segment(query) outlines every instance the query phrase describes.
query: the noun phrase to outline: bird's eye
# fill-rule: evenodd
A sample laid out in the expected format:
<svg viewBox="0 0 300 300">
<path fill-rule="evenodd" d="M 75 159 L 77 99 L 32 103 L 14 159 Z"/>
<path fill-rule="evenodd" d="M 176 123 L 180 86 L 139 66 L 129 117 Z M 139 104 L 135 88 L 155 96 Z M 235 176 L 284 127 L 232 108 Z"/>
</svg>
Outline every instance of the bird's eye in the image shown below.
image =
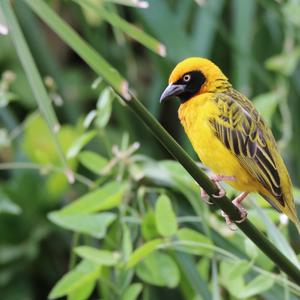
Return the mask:
<svg viewBox="0 0 300 300">
<path fill-rule="evenodd" d="M 185 74 L 183 77 L 183 81 L 185 82 L 189 82 L 191 79 L 191 75 L 189 74 Z"/>
</svg>

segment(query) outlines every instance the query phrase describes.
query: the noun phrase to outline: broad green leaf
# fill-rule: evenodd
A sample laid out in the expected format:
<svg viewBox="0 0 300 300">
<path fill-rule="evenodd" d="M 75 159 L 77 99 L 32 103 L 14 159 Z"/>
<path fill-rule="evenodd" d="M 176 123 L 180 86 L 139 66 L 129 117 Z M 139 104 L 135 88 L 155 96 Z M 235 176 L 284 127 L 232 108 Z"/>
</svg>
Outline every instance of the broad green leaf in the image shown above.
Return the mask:
<svg viewBox="0 0 300 300">
<path fill-rule="evenodd" d="M 62 227 L 76 232 L 88 234 L 96 238 L 100 239 L 105 237 L 107 229 L 112 222 L 116 219 L 116 214 L 108 212 L 95 214 L 86 214 L 66 215 L 62 214 L 58 211 L 59 212 L 53 212 L 48 215 L 49 219 L 54 223 Z"/>
<path fill-rule="evenodd" d="M 125 189 L 124 184 L 117 182 L 110 182 L 96 190 L 87 194 L 86 194 L 65 207 L 59 212 L 63 215 L 68 215 L 77 214 L 90 213 L 97 212 L 110 209 L 118 206 L 122 200 Z"/>
<path fill-rule="evenodd" d="M 167 237 L 171 236 L 175 234 L 177 230 L 177 225 L 176 216 L 173 210 L 170 199 L 165 195 L 161 195 L 158 199 L 156 203 L 155 210 L 155 215 L 156 227 L 158 231 L 162 236 Z"/>
<path fill-rule="evenodd" d="M 120 258 L 120 253 L 116 252 L 113 252 L 105 250 L 101 250 L 87 246 L 80 246 L 75 248 L 75 253 L 79 256 L 92 262 L 98 265 L 109 266 L 113 266 L 117 264 L 119 262 Z"/>
<path fill-rule="evenodd" d="M 26 126 L 24 132 L 24 142 L 21 144 L 27 156 L 31 161 L 43 164 L 48 164 L 59 165 L 60 161 L 60 158 L 51 139 L 51 132 L 48 127 L 46 122 L 40 114 L 31 114 L 26 120 Z M 67 125 L 63 125 L 58 133 L 58 140 L 61 146 L 65 154 L 70 147 L 79 136 L 79 131 L 75 128 Z M 67 161 L 73 169 L 75 165 L 73 160 Z"/>
<path fill-rule="evenodd" d="M 94 138 L 97 133 L 96 129 L 85 133 L 78 138 L 78 139 L 74 141 L 70 148 L 68 149 L 67 156 L 68 159 L 76 157 L 77 155 L 83 147 L 87 144 Z"/>
<path fill-rule="evenodd" d="M 79 154 L 79 159 L 80 163 L 84 166 L 89 170 L 93 172 L 98 175 L 102 172 L 101 171 L 108 161 L 106 159 L 94 152 L 88 151 L 84 151 Z"/>
<path fill-rule="evenodd" d="M 274 283 L 274 279 L 268 276 L 264 275 L 260 275 L 256 277 L 246 285 L 244 289 L 240 292 L 239 297 L 240 298 L 244 299 L 248 298 L 247 299 L 256 295 L 259 295 L 263 293 L 272 287 Z"/>
<path fill-rule="evenodd" d="M 149 209 L 143 218 L 141 227 L 142 235 L 145 240 L 151 240 L 158 237 L 159 235 L 159 234 L 156 227 L 155 219 L 155 215 L 153 211 Z"/>
<path fill-rule="evenodd" d="M 245 287 L 244 275 L 248 272 L 251 267 L 252 263 L 253 262 L 242 260 L 240 261 L 222 261 L 220 267 L 220 277 L 223 284 L 229 291 L 232 295 L 238 298 L 240 294 L 241 293 L 242 293 Z"/>
<path fill-rule="evenodd" d="M 139 263 L 136 269 L 137 274 L 139 278 L 148 283 L 153 285 L 160 286 L 165 286 L 171 288 L 173 288 L 178 285 L 180 279 L 180 275 L 179 270 L 176 264 L 172 258 L 169 255 L 156 251 L 146 257 L 143 261 Z"/>
<path fill-rule="evenodd" d="M 210 255 L 214 252 L 213 251 L 212 247 L 213 245 L 210 239 L 204 235 L 192 229 L 188 228 L 183 228 L 179 230 L 178 231 L 177 236 L 179 240 L 183 242 L 183 246 L 182 246 L 186 252 L 196 253 L 199 255 Z"/>
<path fill-rule="evenodd" d="M 133 283 L 127 288 L 122 296 L 121 300 L 136 300 L 141 292 L 143 287 L 141 283 Z"/>
<path fill-rule="evenodd" d="M 235 261 L 230 263 L 230 266 L 227 266 L 226 273 L 228 274 L 226 275 L 229 281 L 234 280 L 237 278 L 243 277 L 250 269 L 252 264 L 251 262 L 245 260 L 241 260 L 239 261 Z"/>
<path fill-rule="evenodd" d="M 49 295 L 49 299 L 56 299 L 64 296 L 70 294 L 76 290 L 86 289 L 86 285 L 94 285 L 95 281 L 96 281 L 100 271 L 100 268 L 96 265 L 86 260 L 82 260 L 76 267 L 76 268 L 65 274 L 55 285 L 52 289 Z M 93 292 L 89 288 L 90 293 Z"/>
<path fill-rule="evenodd" d="M 111 114 L 112 110 L 112 106 L 114 95 L 111 90 L 111 88 L 107 87 L 101 93 L 98 99 L 97 104 L 97 110 L 96 125 L 101 128 L 105 127 L 109 121 Z"/>
<path fill-rule="evenodd" d="M 154 239 L 156 240 L 152 240 L 144 244 L 140 247 L 135 250 L 131 255 L 128 260 L 127 265 L 128 268 L 132 268 L 133 267 L 142 260 L 154 251 L 163 241 L 162 239 Z"/>
<path fill-rule="evenodd" d="M 93 291 L 96 285 L 96 280 L 91 281 L 87 282 L 84 285 L 77 288 L 68 294 L 67 300 L 87 300 Z"/>
</svg>

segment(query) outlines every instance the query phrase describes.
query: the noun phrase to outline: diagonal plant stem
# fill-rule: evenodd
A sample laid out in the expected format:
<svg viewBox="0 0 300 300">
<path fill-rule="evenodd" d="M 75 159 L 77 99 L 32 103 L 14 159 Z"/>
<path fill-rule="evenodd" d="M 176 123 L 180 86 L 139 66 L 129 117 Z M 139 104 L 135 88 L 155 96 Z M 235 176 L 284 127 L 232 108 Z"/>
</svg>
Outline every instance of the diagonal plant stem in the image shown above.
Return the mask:
<svg viewBox="0 0 300 300">
<path fill-rule="evenodd" d="M 26 3 L 38 14 L 40 18 L 50 26 L 79 56 L 87 62 L 89 66 L 105 79 L 108 84 L 112 87 L 150 130 L 153 134 L 170 153 L 187 171 L 203 189 L 205 189 L 210 196 L 217 193 L 218 189 L 215 185 L 190 157 L 177 143 L 134 95 L 129 96 L 123 93 L 119 86 L 111 82 L 112 77 L 108 75 L 112 73 L 118 74 L 117 78 L 119 82 L 126 82 L 107 62 L 103 63 L 103 58 L 93 49 L 66 23 L 43 1 L 31 0 L 26 0 Z M 300 270 L 284 255 L 248 220 L 236 225 L 245 233 L 245 235 L 250 239 L 283 271 L 297 283 L 300 284 Z M 241 217 L 238 210 L 226 196 L 219 199 L 214 199 L 212 196 L 212 201 L 226 213 L 233 220 L 237 220 Z"/>
</svg>

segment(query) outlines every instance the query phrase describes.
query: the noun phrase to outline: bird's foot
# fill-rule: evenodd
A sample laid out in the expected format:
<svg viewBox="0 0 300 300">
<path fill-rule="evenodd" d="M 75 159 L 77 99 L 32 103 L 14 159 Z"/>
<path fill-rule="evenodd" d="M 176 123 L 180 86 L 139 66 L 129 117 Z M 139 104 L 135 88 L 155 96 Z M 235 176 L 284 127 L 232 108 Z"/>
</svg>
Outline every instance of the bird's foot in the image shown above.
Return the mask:
<svg viewBox="0 0 300 300">
<path fill-rule="evenodd" d="M 221 198 L 225 196 L 226 195 L 226 191 L 224 189 L 220 184 L 220 182 L 225 180 L 230 181 L 235 181 L 235 177 L 233 176 L 219 175 L 213 174 L 215 175 L 210 176 L 210 179 L 215 183 L 219 190 L 218 194 L 213 194 L 213 197 L 216 198 Z"/>
<path fill-rule="evenodd" d="M 240 212 L 240 214 L 241 218 L 238 220 L 234 222 L 236 223 L 241 223 L 246 220 L 248 214 L 246 210 L 241 204 L 242 201 L 247 197 L 248 193 L 249 192 L 243 192 L 232 201 L 233 204 L 237 207 Z M 224 216 L 227 225 L 228 225 L 231 230 L 236 230 L 232 228 L 232 226 L 233 222 L 227 214 L 222 211 L 221 214 L 223 218 Z"/>
<path fill-rule="evenodd" d="M 210 197 L 204 189 L 200 187 L 200 194 L 201 200 L 205 202 L 205 203 L 210 205 L 214 203 L 210 201 L 209 202 Z"/>
<path fill-rule="evenodd" d="M 226 195 L 226 191 L 224 189 L 220 184 L 220 182 L 225 180 L 230 181 L 234 181 L 236 177 L 232 176 L 220 175 L 215 175 L 215 174 L 208 177 L 215 183 L 219 190 L 218 194 L 213 194 L 212 196 L 215 198 L 221 198 L 225 196 Z M 209 204 L 213 204 L 210 200 L 209 202 L 210 197 L 206 192 L 204 189 L 200 188 L 201 190 L 201 198 L 205 203 Z"/>
</svg>

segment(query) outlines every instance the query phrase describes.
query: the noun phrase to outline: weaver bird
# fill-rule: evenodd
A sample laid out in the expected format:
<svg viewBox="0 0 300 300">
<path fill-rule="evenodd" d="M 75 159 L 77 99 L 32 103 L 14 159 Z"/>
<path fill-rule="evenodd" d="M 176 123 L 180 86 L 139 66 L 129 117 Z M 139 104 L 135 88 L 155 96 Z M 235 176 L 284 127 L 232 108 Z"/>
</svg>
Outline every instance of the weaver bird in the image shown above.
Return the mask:
<svg viewBox="0 0 300 300">
<path fill-rule="evenodd" d="M 169 84 L 162 94 L 160 101 L 173 97 L 178 97 L 181 102 L 178 112 L 179 118 L 192 145 L 202 162 L 216 174 L 211 179 L 215 182 L 225 181 L 233 187 L 242 192 L 232 203 L 241 211 L 241 222 L 247 217 L 247 212 L 240 203 L 252 192 L 258 193 L 280 212 L 286 214 L 295 224 L 300 233 L 300 223 L 297 216 L 292 191 L 292 184 L 286 167 L 277 147 L 272 133 L 251 102 L 242 94 L 233 88 L 228 79 L 218 67 L 208 59 L 195 57 L 183 60 L 174 69 L 169 78 Z M 224 196 L 224 190 L 217 184 L 220 189 L 218 197 Z M 232 223 L 229 218 L 225 215 L 227 223 Z M 202 192 L 203 197 L 206 192 Z"/>
</svg>

